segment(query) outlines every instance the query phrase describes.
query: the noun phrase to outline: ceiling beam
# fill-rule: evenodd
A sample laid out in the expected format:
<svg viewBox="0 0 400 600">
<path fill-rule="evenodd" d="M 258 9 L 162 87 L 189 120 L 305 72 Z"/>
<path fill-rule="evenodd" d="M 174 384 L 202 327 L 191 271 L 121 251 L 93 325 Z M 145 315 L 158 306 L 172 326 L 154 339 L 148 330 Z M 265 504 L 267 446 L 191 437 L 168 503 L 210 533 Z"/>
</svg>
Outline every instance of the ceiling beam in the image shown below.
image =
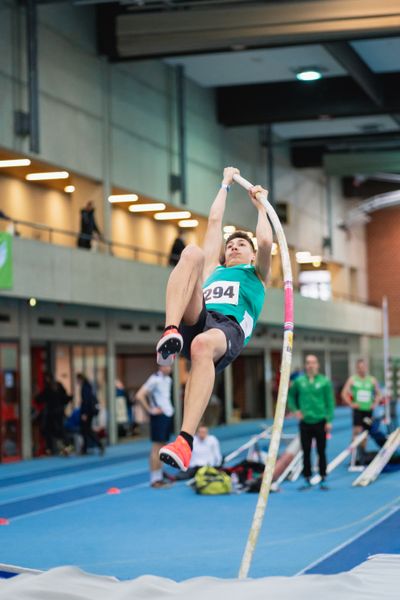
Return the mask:
<svg viewBox="0 0 400 600">
<path fill-rule="evenodd" d="M 295 2 L 279 2 L 233 6 L 228 9 L 219 7 L 207 8 L 201 3 L 186 10 L 175 10 L 137 14 L 129 12 L 129 7 L 118 7 L 113 19 L 101 18 L 100 45 L 107 44 L 107 37 L 113 29 L 117 40 L 111 57 L 115 60 L 130 58 L 158 57 L 172 55 L 229 50 L 239 45 L 251 48 L 307 43 L 321 43 L 325 41 L 397 34 L 400 26 L 400 4 L 397 0 L 343 0 L 299 0 Z M 100 16 L 103 9 L 99 6 Z"/>
<path fill-rule="evenodd" d="M 378 153 L 374 152 L 348 153 L 332 153 L 324 155 L 323 162 L 325 172 L 333 175 L 342 176 L 351 176 L 355 174 L 372 174 L 376 172 L 400 172 L 400 151 L 385 151 Z"/>
<path fill-rule="evenodd" d="M 348 42 L 342 41 L 326 42 L 324 46 L 335 60 L 344 67 L 347 72 L 360 87 L 378 107 L 384 106 L 384 92 L 379 80 L 355 51 Z"/>
<path fill-rule="evenodd" d="M 218 122 L 226 126 L 259 125 L 268 123 L 285 122 L 304 120 L 312 120 L 329 117 L 333 118 L 382 114 L 397 114 L 400 109 L 400 98 L 396 91 L 400 86 L 400 73 L 391 73 L 378 76 L 384 90 L 386 103 L 384 107 L 379 106 L 364 93 L 351 77 L 324 78 L 314 82 L 306 83 L 295 81 L 241 86 L 228 86 L 216 89 Z"/>
</svg>

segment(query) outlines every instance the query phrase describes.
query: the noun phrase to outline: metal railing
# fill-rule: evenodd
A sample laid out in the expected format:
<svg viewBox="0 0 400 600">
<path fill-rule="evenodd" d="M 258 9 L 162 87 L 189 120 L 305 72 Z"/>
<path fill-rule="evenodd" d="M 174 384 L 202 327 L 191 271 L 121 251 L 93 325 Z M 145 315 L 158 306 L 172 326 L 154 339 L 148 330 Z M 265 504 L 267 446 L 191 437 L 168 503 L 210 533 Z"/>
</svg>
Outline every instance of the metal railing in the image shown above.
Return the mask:
<svg viewBox="0 0 400 600">
<path fill-rule="evenodd" d="M 0 219 L 8 223 L 7 230 L 17 237 L 25 237 L 41 242 L 71 247 L 78 247 L 85 251 L 99 252 L 104 254 L 108 254 L 120 258 L 125 258 L 137 261 L 164 266 L 169 266 L 169 254 L 155 250 L 149 249 L 134 245 L 127 244 L 110 240 L 96 234 L 92 235 L 85 234 L 50 226 L 43 224 L 26 221 L 0 217 Z M 88 242 L 88 247 L 84 247 L 77 245 L 80 240 Z M 67 239 L 70 243 L 64 243 Z"/>
<path fill-rule="evenodd" d="M 111 255 L 117 258 L 122 258 L 150 264 L 156 264 L 160 266 L 169 266 L 169 254 L 160 251 L 148 249 L 140 246 L 132 245 L 105 239 L 104 237 L 95 235 L 92 236 L 43 224 L 29 222 L 31 221 L 18 220 L 5 217 L 0 215 L 0 221 L 8 223 L 7 230 L 15 236 L 20 237 L 25 237 L 46 243 L 55 244 L 70 247 L 78 247 L 78 243 L 79 239 L 89 241 L 92 247 L 87 248 L 80 248 L 84 251 L 98 252 Z M 331 299 L 335 301 L 345 301 L 374 306 L 373 304 L 353 294 L 339 293 L 331 291 Z M 275 278 L 270 281 L 269 287 L 276 288 L 283 288 L 283 280 Z M 300 293 L 300 287 L 296 282 L 293 289 Z M 33 235 L 29 235 L 29 231 L 34 232 Z M 65 243 L 66 238 L 70 243 Z"/>
</svg>

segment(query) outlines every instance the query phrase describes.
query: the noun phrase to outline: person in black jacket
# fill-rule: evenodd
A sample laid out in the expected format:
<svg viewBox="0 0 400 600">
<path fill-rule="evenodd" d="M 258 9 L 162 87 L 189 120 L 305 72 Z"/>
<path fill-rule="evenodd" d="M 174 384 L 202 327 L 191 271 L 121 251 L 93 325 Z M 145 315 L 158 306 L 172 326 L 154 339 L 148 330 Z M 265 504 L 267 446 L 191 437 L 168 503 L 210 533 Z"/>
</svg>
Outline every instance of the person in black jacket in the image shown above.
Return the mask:
<svg viewBox="0 0 400 600">
<path fill-rule="evenodd" d="M 97 225 L 95 218 L 94 211 L 95 211 L 93 202 L 89 201 L 83 209 L 81 209 L 81 217 L 80 234 L 78 240 L 78 247 L 89 249 L 91 248 L 92 240 L 94 234 L 97 234 L 98 237 L 101 237 L 101 233 Z"/>
<path fill-rule="evenodd" d="M 59 448 L 57 442 L 61 442 L 63 446 L 62 450 L 64 454 L 68 453 L 69 441 L 64 426 L 65 408 L 72 398 L 68 396 L 64 387 L 60 382 L 57 382 L 52 374 L 48 373 L 45 377 L 45 382 L 44 389 L 37 395 L 35 399 L 38 404 L 43 405 L 43 410 L 41 414 L 41 423 L 43 435 L 46 443 L 46 452 L 49 454 L 56 454 Z"/>
<path fill-rule="evenodd" d="M 77 381 L 80 386 L 81 390 L 80 421 L 80 428 L 83 439 L 83 444 L 81 454 L 87 454 L 88 441 L 91 440 L 99 449 L 102 456 L 105 451 L 104 443 L 100 439 L 97 433 L 93 430 L 92 425 L 93 417 L 98 414 L 98 403 L 91 384 L 84 374 L 78 372 L 77 377 Z"/>
<path fill-rule="evenodd" d="M 186 246 L 185 241 L 185 234 L 179 231 L 177 237 L 174 241 L 170 251 L 169 262 L 169 266 L 174 266 L 179 262 L 180 256 L 182 252 Z"/>
</svg>

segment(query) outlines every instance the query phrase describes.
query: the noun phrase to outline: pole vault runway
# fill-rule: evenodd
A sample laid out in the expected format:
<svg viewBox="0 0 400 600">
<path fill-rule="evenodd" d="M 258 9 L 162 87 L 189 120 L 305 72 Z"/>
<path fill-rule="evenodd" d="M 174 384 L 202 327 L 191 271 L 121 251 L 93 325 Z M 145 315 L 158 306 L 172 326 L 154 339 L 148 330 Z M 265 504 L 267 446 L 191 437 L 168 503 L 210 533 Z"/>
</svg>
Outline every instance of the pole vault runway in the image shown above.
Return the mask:
<svg viewBox="0 0 400 600">
<path fill-rule="evenodd" d="M 66 565 L 73 565 L 89 573 L 129 580 L 145 575 L 151 575 L 181 581 L 194 577 L 236 578 L 257 498 L 256 494 L 247 494 L 209 497 L 198 496 L 182 482 L 169 489 L 155 490 L 148 488 L 147 442 L 141 441 L 110 449 L 106 457 L 91 456 L 29 461 L 2 467 L 0 481 L 0 517 L 5 524 L 0 527 L 0 562 L 44 571 Z M 365 488 L 355 488 L 350 485 L 357 474 L 347 472 L 347 464 L 343 464 L 330 475 L 330 492 L 313 489 L 306 492 L 298 492 L 299 483 L 283 483 L 280 492 L 271 495 L 268 516 L 262 528 L 249 576 L 253 578 L 276 576 L 292 576 L 300 572 L 319 574 L 348 571 L 374 554 L 400 554 L 400 538 L 393 533 L 400 529 L 400 473 L 382 474 L 375 483 Z M 260 430 L 260 421 L 217 428 L 215 432 L 221 440 L 223 453 L 227 454 Z M 334 434 L 329 443 L 329 460 L 348 444 L 350 437 L 350 412 L 345 409 L 337 409 Z M 284 432 L 293 433 L 296 429 L 296 423 L 286 420 Z M 121 494 L 106 494 L 111 487 L 119 487 Z"/>
</svg>

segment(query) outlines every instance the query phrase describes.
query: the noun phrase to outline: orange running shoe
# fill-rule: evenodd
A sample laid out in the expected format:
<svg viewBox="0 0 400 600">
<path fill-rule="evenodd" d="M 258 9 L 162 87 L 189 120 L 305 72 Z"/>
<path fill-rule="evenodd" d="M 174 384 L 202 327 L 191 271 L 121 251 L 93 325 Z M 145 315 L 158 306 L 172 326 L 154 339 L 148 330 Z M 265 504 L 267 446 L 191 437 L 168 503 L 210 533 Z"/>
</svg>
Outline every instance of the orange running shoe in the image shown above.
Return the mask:
<svg viewBox="0 0 400 600">
<path fill-rule="evenodd" d="M 187 471 L 190 462 L 192 451 L 187 441 L 179 434 L 175 441 L 161 448 L 159 452 L 159 456 L 161 461 L 175 468 L 180 469 L 183 471 Z"/>
<path fill-rule="evenodd" d="M 171 366 L 175 360 L 176 354 L 180 353 L 183 347 L 183 339 L 176 326 L 170 326 L 165 329 L 163 334 L 156 347 L 157 355 L 157 364 L 161 366 Z"/>
</svg>

